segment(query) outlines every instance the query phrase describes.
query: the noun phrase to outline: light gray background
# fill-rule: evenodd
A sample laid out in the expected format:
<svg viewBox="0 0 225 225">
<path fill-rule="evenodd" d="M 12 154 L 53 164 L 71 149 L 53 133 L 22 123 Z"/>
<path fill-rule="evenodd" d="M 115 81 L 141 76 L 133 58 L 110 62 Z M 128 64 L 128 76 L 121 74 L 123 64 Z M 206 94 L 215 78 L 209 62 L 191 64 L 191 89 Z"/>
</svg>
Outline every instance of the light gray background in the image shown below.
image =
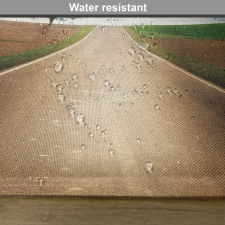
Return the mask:
<svg viewBox="0 0 225 225">
<path fill-rule="evenodd" d="M 91 13 L 76 13 L 70 12 L 69 3 L 77 3 L 79 2 L 102 5 L 107 4 L 113 5 L 120 2 L 123 4 L 142 4 L 146 3 L 148 5 L 147 12 L 142 13 L 142 15 L 206 15 L 225 15 L 225 0 L 161 0 L 111 0 L 106 1 L 100 0 L 82 0 L 78 1 L 72 0 L 0 0 L 0 15 L 51 15 L 55 14 L 60 15 L 110 15 L 134 15 L 140 14 L 140 12 L 134 13 L 125 12 L 125 13 L 118 12 L 106 13 L 101 12 Z"/>
<path fill-rule="evenodd" d="M 139 17 L 133 18 L 126 18 L 122 17 L 118 18 L 106 18 L 102 17 L 100 18 L 94 18 L 90 17 L 88 18 L 85 17 L 81 18 L 70 18 L 60 17 L 55 19 L 53 23 L 56 24 L 80 25 L 101 25 L 114 26 L 135 25 L 166 25 L 193 24 L 197 24 L 218 23 L 225 23 L 225 17 L 201 17 L 193 18 L 195 17 L 183 18 L 176 17 L 174 18 L 143 18 Z M 13 18 L 15 17 L 0 17 L 0 20 L 17 21 L 26 22 L 45 23 L 49 23 L 49 18 L 31 17 Z"/>
</svg>

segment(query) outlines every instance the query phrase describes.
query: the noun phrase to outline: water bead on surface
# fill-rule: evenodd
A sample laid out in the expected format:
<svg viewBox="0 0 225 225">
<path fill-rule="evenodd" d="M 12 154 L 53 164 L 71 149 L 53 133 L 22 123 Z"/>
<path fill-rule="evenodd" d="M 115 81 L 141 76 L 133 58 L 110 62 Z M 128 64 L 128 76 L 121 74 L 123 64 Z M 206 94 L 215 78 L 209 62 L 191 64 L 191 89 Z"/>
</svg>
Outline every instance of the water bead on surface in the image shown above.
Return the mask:
<svg viewBox="0 0 225 225">
<path fill-rule="evenodd" d="M 85 120 L 85 118 L 83 114 L 81 113 L 76 116 L 76 121 L 80 124 L 82 124 Z"/>
<path fill-rule="evenodd" d="M 74 88 L 78 88 L 79 86 L 79 85 L 76 81 L 73 86 Z"/>
<path fill-rule="evenodd" d="M 140 145 L 141 143 L 141 139 L 139 138 L 135 141 L 138 142 L 136 143 Z"/>
<path fill-rule="evenodd" d="M 146 172 L 151 173 L 153 172 L 153 164 L 149 162 L 146 162 L 144 166 L 144 167 L 146 171 Z"/>
<path fill-rule="evenodd" d="M 68 79 L 67 80 L 66 78 L 65 83 L 67 86 L 70 82 L 70 80 Z"/>
<path fill-rule="evenodd" d="M 63 66 L 63 64 L 61 62 L 57 61 L 54 65 L 55 72 L 58 73 L 62 70 Z"/>
<path fill-rule="evenodd" d="M 134 55 L 136 51 L 133 47 L 132 47 L 128 49 L 128 53 L 131 55 Z"/>
<path fill-rule="evenodd" d="M 90 132 L 89 135 L 90 139 L 93 140 L 94 138 L 94 134 Z"/>
<path fill-rule="evenodd" d="M 74 116 L 76 112 L 77 111 L 73 108 L 69 108 L 68 111 L 71 116 L 74 117 Z"/>
<path fill-rule="evenodd" d="M 154 106 L 155 110 L 159 111 L 160 109 L 159 105 L 157 104 L 155 105 Z"/>
<path fill-rule="evenodd" d="M 65 99 L 65 95 L 63 94 L 59 94 L 57 98 L 61 103 L 63 103 Z"/>
<path fill-rule="evenodd" d="M 114 157 L 115 155 L 115 151 L 113 149 L 109 149 L 109 151 L 110 157 Z"/>
<path fill-rule="evenodd" d="M 105 80 L 104 83 L 105 88 L 106 87 L 110 86 L 110 81 L 109 80 Z"/>
<path fill-rule="evenodd" d="M 48 210 L 44 210 L 42 213 L 41 217 L 42 221 L 49 221 L 50 220 L 52 216 L 50 211 Z"/>
<path fill-rule="evenodd" d="M 89 73 L 88 79 L 89 78 L 91 80 L 95 80 L 96 76 L 94 72 L 93 72 Z"/>
<path fill-rule="evenodd" d="M 56 87 L 57 91 L 62 91 L 63 87 L 61 84 L 57 84 Z"/>
<path fill-rule="evenodd" d="M 74 80 L 78 78 L 78 75 L 75 73 L 70 77 Z"/>
</svg>

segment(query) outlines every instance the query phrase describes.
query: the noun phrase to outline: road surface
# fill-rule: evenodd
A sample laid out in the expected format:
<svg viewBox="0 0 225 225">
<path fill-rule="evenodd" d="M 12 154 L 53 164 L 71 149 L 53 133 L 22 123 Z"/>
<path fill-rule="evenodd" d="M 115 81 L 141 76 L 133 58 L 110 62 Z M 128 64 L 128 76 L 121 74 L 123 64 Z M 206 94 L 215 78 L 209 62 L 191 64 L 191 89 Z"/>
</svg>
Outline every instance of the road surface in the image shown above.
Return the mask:
<svg viewBox="0 0 225 225">
<path fill-rule="evenodd" d="M 200 79 L 169 63 L 145 51 L 132 40 L 122 27 L 106 27 L 98 26 L 88 37 L 70 48 L 39 61 L 14 70 L 7 71 L 0 76 L 0 155 L 0 195 L 66 195 L 89 196 L 167 196 L 225 196 L 225 90 Z"/>
</svg>

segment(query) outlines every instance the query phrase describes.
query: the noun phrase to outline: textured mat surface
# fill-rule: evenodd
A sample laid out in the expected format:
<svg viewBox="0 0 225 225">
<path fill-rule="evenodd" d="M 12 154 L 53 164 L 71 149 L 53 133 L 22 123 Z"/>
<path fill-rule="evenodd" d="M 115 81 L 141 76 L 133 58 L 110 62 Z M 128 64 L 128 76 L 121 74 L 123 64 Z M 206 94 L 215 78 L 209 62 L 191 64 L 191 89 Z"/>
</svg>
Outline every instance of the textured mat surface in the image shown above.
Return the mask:
<svg viewBox="0 0 225 225">
<path fill-rule="evenodd" d="M 41 61 L 0 76 L 0 195 L 69 195 L 92 196 L 225 196 L 225 92 L 219 89 L 191 76 L 141 49 L 135 44 L 121 27 L 97 27 L 85 40 L 69 49 Z"/>
</svg>

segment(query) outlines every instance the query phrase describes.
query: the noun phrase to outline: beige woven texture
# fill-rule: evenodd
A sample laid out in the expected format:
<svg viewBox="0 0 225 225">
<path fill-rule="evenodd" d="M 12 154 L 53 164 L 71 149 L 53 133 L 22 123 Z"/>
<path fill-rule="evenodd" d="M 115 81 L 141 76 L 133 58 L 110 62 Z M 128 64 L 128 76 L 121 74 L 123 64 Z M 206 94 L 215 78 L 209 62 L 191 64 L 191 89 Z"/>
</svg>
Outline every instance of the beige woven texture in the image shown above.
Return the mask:
<svg viewBox="0 0 225 225">
<path fill-rule="evenodd" d="M 225 91 L 195 77 L 148 53 L 135 44 L 121 27 L 103 27 L 99 26 L 85 39 L 71 48 L 40 61 L 0 76 L 0 195 L 66 195 L 89 196 L 133 196 L 148 197 L 165 196 L 192 197 L 225 196 Z M 58 70 L 63 66 L 60 72 L 55 72 L 55 63 Z"/>
</svg>

